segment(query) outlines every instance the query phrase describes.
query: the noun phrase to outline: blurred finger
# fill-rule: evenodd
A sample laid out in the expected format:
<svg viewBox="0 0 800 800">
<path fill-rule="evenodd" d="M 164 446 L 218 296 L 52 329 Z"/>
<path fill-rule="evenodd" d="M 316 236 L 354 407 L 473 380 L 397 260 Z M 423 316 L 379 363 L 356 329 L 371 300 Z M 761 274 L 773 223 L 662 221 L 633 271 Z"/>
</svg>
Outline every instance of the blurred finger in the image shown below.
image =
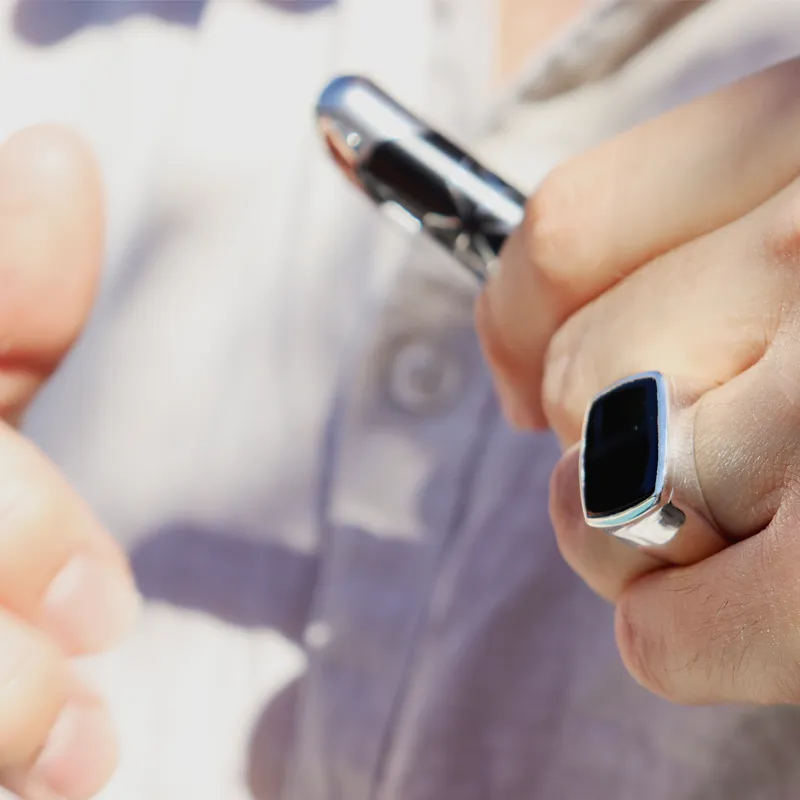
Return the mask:
<svg viewBox="0 0 800 800">
<path fill-rule="evenodd" d="M 138 596 L 123 552 L 94 518 L 86 506 L 41 453 L 18 433 L 0 424 L 0 605 L 51 633 L 68 653 L 95 652 L 106 648 L 127 632 L 138 611 Z"/>
<path fill-rule="evenodd" d="M 45 636 L 0 610 L 0 783 L 27 800 L 50 800 L 55 797 L 76 800 L 90 797 L 107 781 L 115 765 L 116 758 L 114 734 L 106 708 L 100 699 L 74 677 L 64 656 Z"/>
<path fill-rule="evenodd" d="M 42 746 L 66 698 L 68 687 L 67 661 L 54 644 L 50 643 L 46 637 L 0 608 L 0 772 L 30 761 Z"/>
<path fill-rule="evenodd" d="M 0 149 L 0 349 L 0 416 L 17 421 L 39 385 L 51 373 L 81 331 L 92 304 L 102 256 L 102 196 L 97 169 L 88 148 L 72 133 L 56 126 L 41 126 L 16 133 Z"/>
</svg>

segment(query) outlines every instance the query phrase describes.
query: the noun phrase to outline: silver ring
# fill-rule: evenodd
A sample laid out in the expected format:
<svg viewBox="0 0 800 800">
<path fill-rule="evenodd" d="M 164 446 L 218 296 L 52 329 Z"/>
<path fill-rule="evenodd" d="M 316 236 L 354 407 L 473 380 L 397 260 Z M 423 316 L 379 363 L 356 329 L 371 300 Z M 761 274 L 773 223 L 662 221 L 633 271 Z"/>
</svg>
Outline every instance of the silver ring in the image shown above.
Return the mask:
<svg viewBox="0 0 800 800">
<path fill-rule="evenodd" d="M 630 376 L 608 387 L 594 398 L 586 413 L 580 449 L 580 494 L 586 523 L 647 550 L 674 563 L 692 563 L 722 549 L 729 542 L 714 526 L 704 501 L 697 477 L 693 447 L 694 397 L 687 388 L 658 372 L 645 372 Z"/>
</svg>

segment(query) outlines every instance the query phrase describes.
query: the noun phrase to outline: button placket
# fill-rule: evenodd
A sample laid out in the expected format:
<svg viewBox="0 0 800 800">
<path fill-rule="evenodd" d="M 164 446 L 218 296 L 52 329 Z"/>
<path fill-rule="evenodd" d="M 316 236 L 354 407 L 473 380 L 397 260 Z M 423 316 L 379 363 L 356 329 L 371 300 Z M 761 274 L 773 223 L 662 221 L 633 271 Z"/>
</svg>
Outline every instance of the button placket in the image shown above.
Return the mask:
<svg viewBox="0 0 800 800">
<path fill-rule="evenodd" d="M 458 268 L 434 245 L 420 237 L 406 262 L 397 264 L 368 345 L 358 359 L 358 366 L 343 388 L 327 520 L 328 524 L 324 574 L 314 619 L 307 632 L 315 685 L 315 702 L 332 702 L 322 715 L 331 725 L 327 758 L 337 766 L 331 780 L 341 793 L 361 796 L 361 786 L 349 786 L 347 776 L 378 766 L 392 725 L 396 701 L 402 693 L 420 622 L 425 617 L 444 542 L 455 528 L 464 495 L 464 474 L 472 462 L 473 445 L 490 394 L 472 324 L 475 285 L 463 280 Z M 359 693 L 345 718 L 336 712 L 342 691 Z"/>
</svg>

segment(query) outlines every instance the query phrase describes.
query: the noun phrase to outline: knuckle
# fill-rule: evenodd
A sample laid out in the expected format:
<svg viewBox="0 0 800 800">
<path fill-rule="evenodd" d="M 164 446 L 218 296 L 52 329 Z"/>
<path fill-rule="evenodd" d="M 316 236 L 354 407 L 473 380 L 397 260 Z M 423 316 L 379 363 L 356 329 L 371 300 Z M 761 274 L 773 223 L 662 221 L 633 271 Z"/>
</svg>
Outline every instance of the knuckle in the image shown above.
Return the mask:
<svg viewBox="0 0 800 800">
<path fill-rule="evenodd" d="M 0 645 L 7 660 L 0 675 L 0 765 L 12 765 L 24 761 L 41 747 L 66 698 L 68 686 L 68 671 L 66 659 L 49 639 L 31 630 L 21 628 L 7 618 L 0 632 Z"/>
<path fill-rule="evenodd" d="M 580 264 L 580 238 L 574 224 L 575 189 L 570 169 L 561 165 L 549 173 L 527 202 L 525 218 L 521 230 L 523 245 L 528 261 L 546 284 L 559 291 L 569 292 L 574 277 Z"/>
<path fill-rule="evenodd" d="M 788 267 L 795 266 L 800 258 L 800 192 L 793 192 L 777 209 L 766 228 L 763 239 L 764 246 L 770 262 L 782 267 Z"/>
</svg>

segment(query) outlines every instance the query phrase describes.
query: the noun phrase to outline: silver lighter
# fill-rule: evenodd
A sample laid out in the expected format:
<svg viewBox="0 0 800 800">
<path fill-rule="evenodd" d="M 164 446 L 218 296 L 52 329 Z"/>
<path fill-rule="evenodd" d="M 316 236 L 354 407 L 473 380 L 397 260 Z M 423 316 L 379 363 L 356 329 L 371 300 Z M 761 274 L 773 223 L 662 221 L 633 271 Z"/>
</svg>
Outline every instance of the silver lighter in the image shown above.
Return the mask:
<svg viewBox="0 0 800 800">
<path fill-rule="evenodd" d="M 523 220 L 525 197 L 495 174 L 485 168 L 456 145 L 427 125 L 365 78 L 356 76 L 340 76 L 330 82 L 320 96 L 316 110 L 318 124 L 329 150 L 348 178 L 380 206 L 396 204 L 412 215 L 427 234 L 440 244 L 482 281 L 492 273 L 506 238 Z"/>
</svg>

